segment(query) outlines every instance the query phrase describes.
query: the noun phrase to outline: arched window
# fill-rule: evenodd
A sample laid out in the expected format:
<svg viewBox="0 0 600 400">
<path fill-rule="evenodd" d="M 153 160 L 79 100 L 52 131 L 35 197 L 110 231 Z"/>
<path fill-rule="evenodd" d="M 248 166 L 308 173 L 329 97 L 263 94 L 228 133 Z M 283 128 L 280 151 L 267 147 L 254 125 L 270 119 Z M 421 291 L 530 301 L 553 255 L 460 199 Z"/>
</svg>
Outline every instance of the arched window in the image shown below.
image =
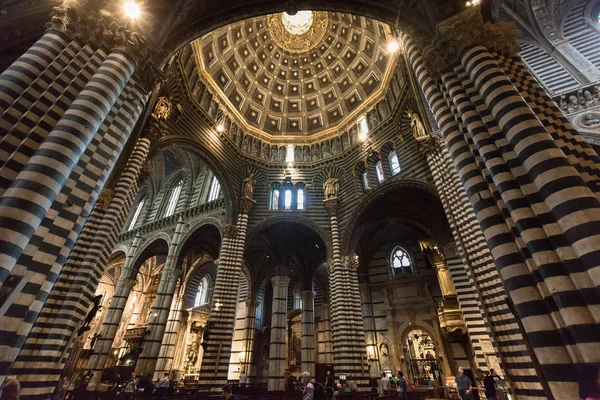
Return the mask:
<svg viewBox="0 0 600 400">
<path fill-rule="evenodd" d="M 202 279 L 202 280 L 199 284 L 197 290 L 195 298 L 194 307 L 198 307 L 202 305 L 207 303 L 208 281 L 206 277 Z"/>
<path fill-rule="evenodd" d="M 363 171 L 361 175 L 362 179 L 362 182 L 364 190 L 369 190 L 369 182 L 368 178 L 367 171 Z"/>
<path fill-rule="evenodd" d="M 284 209 L 289 210 L 291 209 L 292 203 L 292 192 L 290 189 L 286 189 L 285 191 L 284 198 Z"/>
<path fill-rule="evenodd" d="M 270 205 L 270 209 L 274 210 L 278 210 L 279 208 L 279 195 L 280 193 L 278 189 L 273 189 L 271 193 Z"/>
<path fill-rule="evenodd" d="M 391 151 L 388 156 L 389 163 L 392 174 L 393 175 L 397 175 L 400 171 L 400 166 L 399 161 L 397 155 L 395 151 Z"/>
<path fill-rule="evenodd" d="M 164 215 L 165 218 L 171 216 L 175 212 L 176 208 L 183 186 L 183 181 L 181 178 L 172 188 L 170 192 L 167 204 Z"/>
<path fill-rule="evenodd" d="M 400 246 L 395 246 L 392 251 L 390 255 L 390 265 L 392 272 L 394 276 L 399 273 L 406 273 L 413 274 L 414 272 L 411 258 L 407 250 Z"/>
<path fill-rule="evenodd" d="M 384 176 L 382 163 L 381 160 L 377 162 L 375 166 L 376 167 L 376 171 L 377 177 L 379 183 L 383 182 L 385 178 Z"/>
<path fill-rule="evenodd" d="M 299 210 L 303 210 L 304 208 L 304 189 L 298 189 L 297 192 L 297 209 Z"/>
<path fill-rule="evenodd" d="M 220 183 L 217 178 L 213 175 L 211 182 L 210 188 L 207 199 L 207 203 L 215 200 L 219 197 L 220 191 Z"/>
<path fill-rule="evenodd" d="M 145 202 L 145 198 L 142 198 L 140 202 L 137 205 L 134 213 L 129 226 L 127 230 L 132 230 L 135 226 L 138 220 L 140 214 Z"/>
</svg>

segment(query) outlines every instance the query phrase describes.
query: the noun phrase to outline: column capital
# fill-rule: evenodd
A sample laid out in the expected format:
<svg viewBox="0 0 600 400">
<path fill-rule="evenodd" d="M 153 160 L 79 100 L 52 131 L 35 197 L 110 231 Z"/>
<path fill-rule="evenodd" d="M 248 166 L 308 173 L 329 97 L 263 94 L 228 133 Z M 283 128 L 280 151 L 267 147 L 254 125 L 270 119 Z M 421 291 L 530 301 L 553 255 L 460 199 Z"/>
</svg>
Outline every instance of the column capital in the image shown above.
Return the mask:
<svg viewBox="0 0 600 400">
<path fill-rule="evenodd" d="M 418 147 L 420 152 L 426 156 L 440 152 L 443 145 L 443 140 L 439 132 L 435 132 L 437 133 L 432 133 L 418 140 Z"/>
<path fill-rule="evenodd" d="M 350 255 L 344 256 L 343 261 L 343 265 L 348 269 L 356 271 L 359 267 L 360 266 L 359 257 L 355 254 Z"/>
<path fill-rule="evenodd" d="M 514 22 L 504 23 L 498 23 L 484 22 L 481 13 L 480 6 L 467 7 L 463 12 L 445 20 L 438 25 L 436 34 L 433 39 L 415 34 L 410 35 L 423 51 L 423 57 L 428 70 L 435 72 L 439 72 L 457 62 L 463 50 L 476 45 L 481 45 L 501 53 L 505 53 L 513 56 L 517 54 L 519 49 L 516 39 L 517 30 Z"/>
<path fill-rule="evenodd" d="M 324 200 L 324 205 L 327 209 L 330 215 L 332 216 L 336 215 L 337 211 L 338 201 L 337 196 L 336 198 L 332 198 Z"/>
<path fill-rule="evenodd" d="M 107 210 L 114 196 L 115 192 L 110 188 L 104 188 L 100 194 L 98 198 L 96 203 L 98 208 L 103 211 Z"/>
<path fill-rule="evenodd" d="M 224 236 L 230 239 L 233 239 L 237 235 L 238 229 L 237 225 L 233 223 L 228 223 L 230 224 L 223 225 L 223 232 Z"/>
<path fill-rule="evenodd" d="M 316 292 L 313 290 L 302 290 L 304 291 L 300 291 L 300 293 L 301 297 L 308 296 L 312 296 L 313 299 L 316 295 Z"/>
<path fill-rule="evenodd" d="M 271 280 L 273 286 L 284 287 L 286 287 L 290 284 L 288 283 L 292 280 L 289 277 L 285 276 L 273 276 Z"/>
<path fill-rule="evenodd" d="M 261 303 L 262 302 L 255 299 L 249 299 L 245 301 L 245 303 L 247 308 L 257 308 Z"/>
</svg>

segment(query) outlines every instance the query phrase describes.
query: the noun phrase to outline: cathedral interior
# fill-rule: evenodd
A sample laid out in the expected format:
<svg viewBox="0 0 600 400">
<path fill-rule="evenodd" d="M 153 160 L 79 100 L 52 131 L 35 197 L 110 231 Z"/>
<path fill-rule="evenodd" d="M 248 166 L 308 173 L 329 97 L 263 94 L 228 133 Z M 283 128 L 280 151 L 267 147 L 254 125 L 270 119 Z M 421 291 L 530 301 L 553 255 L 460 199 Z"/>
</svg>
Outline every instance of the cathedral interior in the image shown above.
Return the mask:
<svg viewBox="0 0 600 400">
<path fill-rule="evenodd" d="M 286 391 L 288 378 L 307 372 L 322 384 L 328 371 L 339 381 L 353 381 L 359 391 L 370 391 L 369 378 L 404 372 L 418 391 L 440 386 L 437 397 L 450 397 L 460 368 L 479 387 L 481 374 L 495 369 L 505 399 L 580 400 L 582 369 L 600 367 L 600 0 L 290 0 L 286 1 L 96 0 L 0 0 L 0 249 L 0 383 L 16 375 L 23 399 L 51 399 L 62 383 L 90 371 L 84 399 L 109 390 L 116 375 L 150 376 L 155 382 L 167 373 L 177 390 L 215 390 L 246 375 L 248 385 L 266 393 Z"/>
</svg>

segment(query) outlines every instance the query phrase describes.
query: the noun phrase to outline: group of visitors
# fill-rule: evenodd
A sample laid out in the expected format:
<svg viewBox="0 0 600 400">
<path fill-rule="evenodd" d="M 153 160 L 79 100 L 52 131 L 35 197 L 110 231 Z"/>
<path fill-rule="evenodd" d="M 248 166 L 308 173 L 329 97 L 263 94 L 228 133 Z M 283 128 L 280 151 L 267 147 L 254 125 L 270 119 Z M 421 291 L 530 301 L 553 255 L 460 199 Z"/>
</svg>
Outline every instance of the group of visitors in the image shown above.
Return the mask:
<svg viewBox="0 0 600 400">
<path fill-rule="evenodd" d="M 155 387 L 152 381 L 152 376 L 149 374 L 137 378 L 135 373 L 132 373 L 129 379 L 122 383 L 117 380 L 113 386 L 112 391 L 121 394 L 124 398 L 139 399 L 163 399 L 167 397 L 170 384 L 169 376 L 167 372 L 158 381 Z"/>
</svg>

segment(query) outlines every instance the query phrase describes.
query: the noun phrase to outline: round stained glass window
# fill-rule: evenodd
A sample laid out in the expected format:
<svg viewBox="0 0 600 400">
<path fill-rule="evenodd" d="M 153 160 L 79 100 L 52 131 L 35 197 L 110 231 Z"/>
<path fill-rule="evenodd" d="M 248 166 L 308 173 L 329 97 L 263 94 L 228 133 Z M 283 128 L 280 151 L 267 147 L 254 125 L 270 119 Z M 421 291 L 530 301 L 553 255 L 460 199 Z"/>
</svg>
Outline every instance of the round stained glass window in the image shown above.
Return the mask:
<svg viewBox="0 0 600 400">
<path fill-rule="evenodd" d="M 284 27 L 290 34 L 297 35 L 301 35 L 307 32 L 311 27 L 313 23 L 313 15 L 312 11 L 299 11 L 294 15 L 290 15 L 284 12 L 282 15 L 282 22 Z"/>
</svg>

